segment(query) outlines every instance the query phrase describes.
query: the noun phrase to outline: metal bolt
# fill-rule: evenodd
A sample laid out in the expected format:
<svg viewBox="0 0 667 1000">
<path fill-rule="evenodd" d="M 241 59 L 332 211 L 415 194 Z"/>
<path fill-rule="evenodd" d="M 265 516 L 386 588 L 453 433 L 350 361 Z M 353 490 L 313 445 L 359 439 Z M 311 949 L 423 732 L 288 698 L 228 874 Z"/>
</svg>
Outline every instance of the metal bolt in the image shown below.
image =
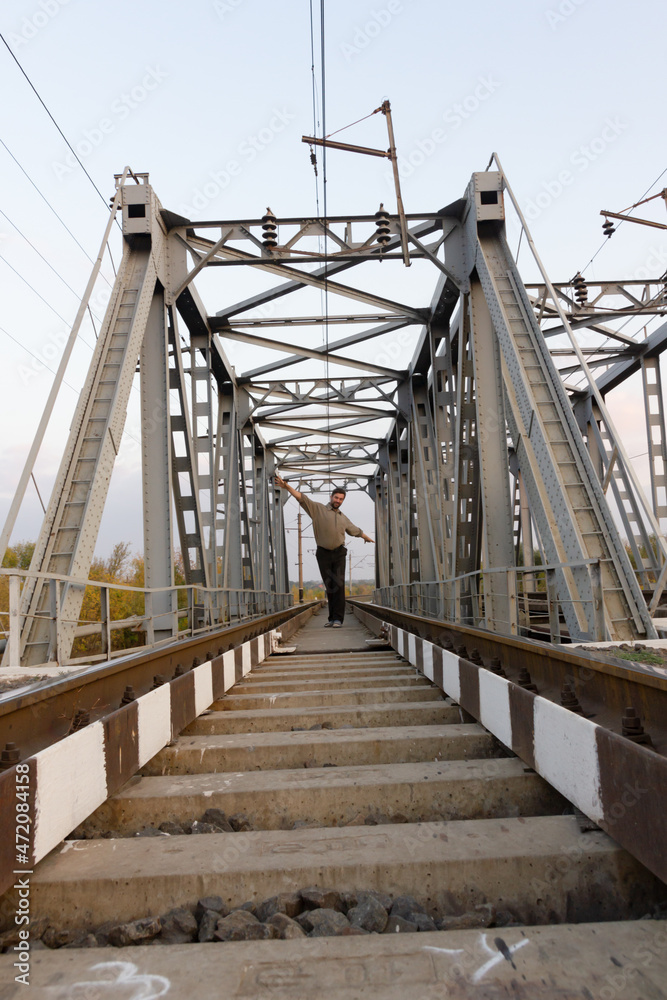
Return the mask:
<svg viewBox="0 0 667 1000">
<path fill-rule="evenodd" d="M 194 657 L 192 663 L 192 667 L 193 669 L 199 666 L 201 662 L 199 658 L 198 657 Z"/>
<path fill-rule="evenodd" d="M 71 723 L 70 734 L 84 728 L 90 723 L 90 716 L 87 710 L 77 709 Z"/>
<path fill-rule="evenodd" d="M 162 675 L 160 674 L 154 675 L 152 688 L 153 690 L 161 686 L 165 683 Z"/>
<path fill-rule="evenodd" d="M 466 646 L 463 644 L 455 646 L 454 651 L 457 656 L 464 658 L 468 658 L 468 654 Z"/>
<path fill-rule="evenodd" d="M 645 733 L 640 719 L 635 709 L 631 706 L 626 708 L 625 713 L 622 718 L 622 735 L 635 743 L 649 746 L 653 746 L 652 740 L 649 734 Z"/>
<path fill-rule="evenodd" d="M 518 685 L 525 689 L 537 693 L 537 686 L 532 682 L 530 673 L 524 668 L 520 668 L 518 678 Z"/>
<path fill-rule="evenodd" d="M 205 659 L 207 660 L 205 661 L 210 661 L 214 659 L 214 654 L 211 650 L 207 650 Z"/>
<path fill-rule="evenodd" d="M 136 700 L 136 695 L 132 686 L 128 685 L 126 687 L 121 700 L 121 707 L 132 702 Z"/>
<path fill-rule="evenodd" d="M 507 677 L 501 663 L 500 659 L 497 657 L 493 657 L 490 662 L 488 668 L 492 672 L 498 676 Z"/>
<path fill-rule="evenodd" d="M 4 771 L 9 769 L 20 761 L 20 751 L 17 745 L 11 741 L 5 744 L 5 749 L 0 752 L 0 771 Z"/>
<path fill-rule="evenodd" d="M 185 672 L 185 670 L 182 664 L 177 664 L 176 668 L 175 669 L 174 677 L 178 677 L 182 676 Z"/>
<path fill-rule="evenodd" d="M 578 700 L 575 692 L 572 686 L 569 682 L 564 682 L 561 694 L 561 705 L 572 712 L 578 713 L 583 715 L 583 710 Z"/>
<path fill-rule="evenodd" d="M 469 655 L 469 660 L 474 663 L 478 665 L 483 665 L 483 661 L 480 653 L 477 648 L 473 648 Z"/>
</svg>

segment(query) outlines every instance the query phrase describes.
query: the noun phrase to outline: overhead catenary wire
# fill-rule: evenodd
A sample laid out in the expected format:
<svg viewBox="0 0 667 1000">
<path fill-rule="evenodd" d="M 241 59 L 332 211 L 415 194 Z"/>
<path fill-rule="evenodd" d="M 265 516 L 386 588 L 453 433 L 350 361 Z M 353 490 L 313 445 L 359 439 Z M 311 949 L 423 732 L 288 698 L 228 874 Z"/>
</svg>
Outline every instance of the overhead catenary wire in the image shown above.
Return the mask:
<svg viewBox="0 0 667 1000">
<path fill-rule="evenodd" d="M 5 142 L 0 137 L 0 143 L 42 199 L 56 218 L 64 228 L 84 254 L 90 263 L 95 264 L 94 260 L 86 250 L 75 235 L 62 218 L 27 171 L 9 148 Z M 100 275 L 111 288 L 113 286 L 104 275 Z M 110 253 L 110 257 L 113 265 L 113 260 Z"/>
<path fill-rule="evenodd" d="M 656 184 L 660 181 L 667 171 L 667 166 L 649 186 L 636 202 L 632 205 L 630 210 L 638 205 L 646 196 Z M 581 269 L 580 273 L 583 274 L 590 266 L 604 247 L 608 243 L 608 239 L 606 237 L 598 249 L 593 255 L 584 268 Z M 622 225 L 624 220 L 618 220 L 617 230 Z"/>
<path fill-rule="evenodd" d="M 70 150 L 81 168 L 102 201 L 108 212 L 109 208 L 107 199 L 102 193 L 80 159 L 76 152 L 60 127 L 30 78 L 2 33 L 0 33 L 0 39 L 3 43 L 14 61 L 55 127 Z"/>
<path fill-rule="evenodd" d="M 22 238 L 42 260 L 56 276 L 75 297 L 80 300 L 81 296 L 67 281 L 62 275 L 48 260 L 17 225 L 8 217 L 4 210 L 0 209 L 0 213 L 6 220 L 19 234 Z"/>
</svg>

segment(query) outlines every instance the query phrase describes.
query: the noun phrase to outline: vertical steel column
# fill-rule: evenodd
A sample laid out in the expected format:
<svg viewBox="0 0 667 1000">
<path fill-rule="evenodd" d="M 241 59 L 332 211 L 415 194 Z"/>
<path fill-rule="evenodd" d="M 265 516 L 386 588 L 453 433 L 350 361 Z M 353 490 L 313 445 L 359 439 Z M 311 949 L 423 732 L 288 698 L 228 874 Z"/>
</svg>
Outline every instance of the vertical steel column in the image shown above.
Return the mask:
<svg viewBox="0 0 667 1000">
<path fill-rule="evenodd" d="M 169 419 L 172 454 L 172 482 L 174 493 L 174 503 L 186 583 L 193 585 L 206 583 L 202 528 L 196 467 L 193 457 L 194 450 L 187 395 L 184 365 L 176 310 L 171 307 L 168 311 L 169 325 L 169 385 L 174 394 L 170 393 L 169 410 Z"/>
<path fill-rule="evenodd" d="M 476 279 L 471 281 L 470 301 L 472 354 L 475 373 L 475 393 L 482 507 L 484 523 L 483 542 L 483 564 L 486 571 L 514 565 L 512 521 L 512 507 L 510 498 L 507 437 L 499 347 L 481 284 Z M 485 576 L 484 601 L 486 626 L 494 631 L 511 634 L 517 633 L 517 605 L 514 585 L 509 588 L 508 577 L 505 573 L 490 573 Z"/>
<path fill-rule="evenodd" d="M 455 454 L 455 474 L 453 498 L 454 515 L 452 545 L 454 578 L 478 570 L 481 564 L 481 517 L 479 459 L 477 440 L 477 411 L 475 399 L 475 374 L 470 331 L 470 314 L 469 295 L 462 298 L 458 345 Z M 475 624 L 470 580 L 457 597 L 457 603 L 464 620 Z"/>
<path fill-rule="evenodd" d="M 442 495 L 441 480 L 441 462 L 437 448 L 430 394 L 422 379 L 419 385 L 413 375 L 412 382 L 412 422 L 413 462 L 416 491 L 416 516 L 418 533 L 417 540 L 419 555 L 419 580 L 432 582 L 441 578 L 443 567 L 442 516 L 440 503 Z"/>
<path fill-rule="evenodd" d="M 659 357 L 642 358 L 642 373 L 651 483 L 651 490 L 654 514 L 658 522 L 667 518 L 667 436 L 665 426 L 664 404 Z"/>
<path fill-rule="evenodd" d="M 169 421 L 169 377 L 166 311 L 162 286 L 158 284 L 150 309 L 140 357 L 141 429 L 142 455 L 144 560 L 144 580 L 146 588 L 172 588 L 174 584 L 174 563 L 172 529 L 172 478 Z M 172 590 L 153 594 L 152 605 L 153 619 L 148 625 L 155 642 L 174 636 L 178 633 L 176 593 Z"/>
</svg>

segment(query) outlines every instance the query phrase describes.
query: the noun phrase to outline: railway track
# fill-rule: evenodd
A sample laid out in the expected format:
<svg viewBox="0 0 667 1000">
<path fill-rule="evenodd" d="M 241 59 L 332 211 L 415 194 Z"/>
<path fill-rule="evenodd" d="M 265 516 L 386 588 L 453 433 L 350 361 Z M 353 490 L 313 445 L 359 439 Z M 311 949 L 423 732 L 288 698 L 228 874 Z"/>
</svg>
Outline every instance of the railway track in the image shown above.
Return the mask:
<svg viewBox="0 0 667 1000">
<path fill-rule="evenodd" d="M 233 686 L 202 710 L 201 683 L 194 677 L 192 698 L 201 710 L 176 739 L 142 761 L 142 711 L 138 711 L 140 772 L 91 813 L 79 829 L 38 864 L 29 878 L 33 931 L 28 963 L 32 995 L 57 1000 L 151 1000 L 158 997 L 318 998 L 527 998 L 655 1000 L 667 996 L 667 885 L 651 871 L 570 803 L 588 796 L 593 777 L 571 772 L 578 754 L 581 772 L 591 769 L 591 720 L 570 711 L 564 749 L 555 743 L 546 717 L 546 749 L 536 728 L 530 736 L 518 706 L 545 701 L 494 671 L 392 626 L 392 648 L 369 650 L 366 630 L 353 621 L 340 630 L 323 630 L 317 617 L 300 632 L 295 656 L 268 656 L 249 670 L 250 657 L 236 656 Z M 646 798 L 653 799 L 654 836 L 660 838 L 666 804 L 662 788 L 639 783 L 659 773 L 664 757 L 631 743 L 628 785 L 616 826 L 624 830 L 634 823 L 643 855 Z M 8 953 L 0 957 L 0 999 L 22 996 L 16 976 L 15 928 L 3 937 Z M 4 916 L 16 910 L 18 888 L 2 897 Z M 612 804 L 602 795 L 597 819 L 608 824 Z M 604 793 L 608 780 L 601 755 L 596 776 Z M 552 782 L 536 773 L 552 767 Z"/>
</svg>

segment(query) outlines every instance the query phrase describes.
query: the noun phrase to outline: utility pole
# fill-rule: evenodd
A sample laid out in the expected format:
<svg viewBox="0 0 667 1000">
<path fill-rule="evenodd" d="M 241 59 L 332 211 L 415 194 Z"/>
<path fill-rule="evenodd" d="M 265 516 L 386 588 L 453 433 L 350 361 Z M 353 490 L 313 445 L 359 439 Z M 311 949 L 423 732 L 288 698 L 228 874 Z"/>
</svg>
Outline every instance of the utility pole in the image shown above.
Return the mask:
<svg viewBox="0 0 667 1000">
<path fill-rule="evenodd" d="M 302 545 L 302 515 L 301 508 L 299 508 L 297 521 L 298 535 L 298 557 L 299 589 L 298 594 L 299 604 L 303 603 L 304 598 L 303 581 L 303 568 Z"/>
</svg>

